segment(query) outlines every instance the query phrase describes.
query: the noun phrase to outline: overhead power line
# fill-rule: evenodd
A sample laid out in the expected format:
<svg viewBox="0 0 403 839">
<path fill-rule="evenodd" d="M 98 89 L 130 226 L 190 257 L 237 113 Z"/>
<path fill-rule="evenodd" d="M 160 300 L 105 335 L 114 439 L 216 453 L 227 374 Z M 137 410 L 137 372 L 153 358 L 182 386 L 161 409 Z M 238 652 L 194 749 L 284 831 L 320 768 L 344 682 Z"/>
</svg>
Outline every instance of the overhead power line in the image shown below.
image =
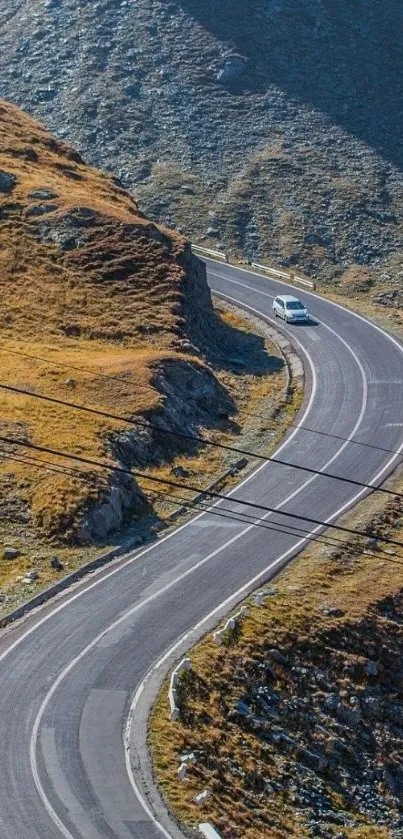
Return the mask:
<svg viewBox="0 0 403 839">
<path fill-rule="evenodd" d="M 8 445 L 20 447 L 45 453 L 110 471 L 119 474 L 124 474 L 150 482 L 187 490 L 191 492 L 221 501 L 222 500 L 253 509 L 262 510 L 266 513 L 269 513 L 298 521 L 306 522 L 352 535 L 366 538 L 370 537 L 377 541 L 403 548 L 403 543 L 388 537 L 379 536 L 375 533 L 369 531 L 365 532 L 352 528 L 323 521 L 309 516 L 305 516 L 253 502 L 233 496 L 229 499 L 226 495 L 212 490 L 203 490 L 198 486 L 165 478 L 159 478 L 137 470 L 133 470 L 85 457 L 20 440 L 3 436 L 0 436 L 0 441 Z"/>
<path fill-rule="evenodd" d="M 97 379 L 103 379 L 118 382 L 125 385 L 128 390 L 135 393 L 139 390 L 144 390 L 159 394 L 163 396 L 168 396 L 164 391 L 159 391 L 149 383 L 145 385 L 140 383 L 132 384 L 122 377 L 98 372 L 79 366 L 69 364 L 51 359 L 46 359 L 41 356 L 25 353 L 0 346 L 0 351 L 9 354 L 41 362 L 48 365 L 53 365 L 83 373 Z M 327 438 L 334 439 L 341 442 L 347 442 L 359 446 L 395 455 L 403 459 L 403 453 L 389 448 L 366 442 L 359 441 L 354 439 L 312 428 L 303 424 L 295 423 L 288 423 L 288 428 L 294 428 Z M 238 414 L 244 415 L 264 420 L 273 424 L 282 425 L 281 421 L 267 415 L 248 411 L 247 409 L 240 408 L 232 414 L 232 419 L 235 420 Z"/>
<path fill-rule="evenodd" d="M 346 548 L 345 540 L 334 537 L 327 537 L 323 534 L 317 535 L 303 528 L 285 524 L 282 526 L 270 523 L 263 519 L 243 512 L 237 513 L 225 507 L 215 508 L 209 502 L 202 500 L 187 499 L 179 496 L 156 490 L 149 490 L 145 492 L 146 497 L 152 496 L 158 500 L 165 499 L 174 506 L 192 511 L 199 510 L 207 514 L 227 519 L 243 524 L 249 524 L 254 527 L 259 527 L 266 530 L 280 533 L 324 545 L 335 549 Z M 51 462 L 40 459 L 28 457 L 24 458 L 11 455 L 7 452 L 0 451 L 0 459 L 5 459 L 32 466 L 48 471 L 65 474 L 90 482 L 93 476 L 89 473 L 81 470 L 55 465 Z M 383 558 L 390 562 L 402 565 L 398 560 L 403 558 L 403 554 L 397 554 L 393 560 L 388 551 L 378 548 L 370 554 L 375 558 Z M 354 554 L 358 554 L 359 550 L 358 546 L 354 549 Z"/>
<path fill-rule="evenodd" d="M 168 429 L 162 429 L 158 426 L 147 421 L 134 418 L 127 418 L 121 415 L 115 414 L 91 407 L 62 400 L 42 394 L 36 393 L 0 382 L 0 389 L 16 394 L 43 401 L 63 407 L 84 412 L 143 428 L 151 429 L 162 436 L 166 435 L 238 454 L 290 468 L 316 476 L 324 477 L 338 482 L 347 483 L 353 486 L 397 497 L 403 498 L 403 494 L 381 486 L 375 486 L 350 478 L 286 461 L 276 457 L 271 457 L 245 449 L 205 439 L 198 436 Z"/>
</svg>

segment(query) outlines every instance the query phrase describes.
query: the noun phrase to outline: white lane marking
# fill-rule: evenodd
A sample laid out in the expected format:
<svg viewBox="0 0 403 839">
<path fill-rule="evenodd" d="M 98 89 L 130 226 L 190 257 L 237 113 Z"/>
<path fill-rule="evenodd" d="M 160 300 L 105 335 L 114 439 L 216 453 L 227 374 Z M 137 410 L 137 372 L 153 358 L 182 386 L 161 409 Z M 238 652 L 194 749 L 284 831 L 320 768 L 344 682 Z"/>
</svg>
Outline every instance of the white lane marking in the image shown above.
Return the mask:
<svg viewBox="0 0 403 839">
<path fill-rule="evenodd" d="M 49 815 L 59 829 L 62 823 L 46 795 L 41 783 L 37 764 L 36 749 L 40 724 L 44 712 L 48 703 L 62 680 L 90 649 L 98 644 L 102 637 L 114 628 L 129 615 L 127 613 L 101 633 L 81 654 L 74 659 L 70 666 L 61 673 L 42 703 L 34 723 L 30 743 L 30 759 L 31 769 L 37 791 Z M 202 517 L 207 516 L 209 512 L 203 512 L 171 533 L 140 553 L 87 588 L 74 595 L 54 609 L 13 643 L 0 657 L 0 663 L 25 639 L 52 617 L 81 596 L 160 545 L 165 541 Z M 305 355 L 311 370 L 312 382 L 312 388 L 309 400 L 303 416 L 295 429 L 277 450 L 277 454 L 291 441 L 309 414 L 316 394 L 317 384 L 316 372 L 310 355 L 301 344 L 297 341 Z M 251 524 L 235 537 L 229 540 L 219 549 L 192 568 L 182 576 L 165 587 L 131 610 L 130 615 L 139 608 L 157 597 L 207 561 L 213 558 L 220 550 L 224 550 L 239 538 L 251 530 L 254 525 Z M 229 497 L 266 467 L 269 463 L 264 463 L 229 493 Z M 74 839 L 63 824 L 62 834 L 68 839 Z M 219 501 L 211 505 L 211 509 L 223 502 Z M 263 314 L 254 309 L 256 314 Z"/>
<path fill-rule="evenodd" d="M 41 783 L 37 768 L 36 749 L 39 730 L 43 716 L 49 703 L 57 689 L 65 678 L 74 668 L 79 661 L 98 644 L 104 636 L 113 631 L 123 622 L 130 618 L 143 607 L 147 605 L 182 581 L 243 536 L 252 530 L 257 521 L 267 520 L 273 513 L 269 512 L 246 528 L 222 546 L 217 549 L 149 597 L 142 600 L 104 630 L 76 657 L 65 668 L 59 675 L 46 695 L 36 717 L 30 741 L 30 758 L 34 780 L 38 791 L 50 816 L 54 811 Z M 330 331 L 335 334 L 346 347 L 356 361 L 363 377 L 363 393 L 360 413 L 351 434 L 354 435 L 358 429 L 364 416 L 367 404 L 367 393 L 365 373 L 359 360 L 348 344 L 329 327 Z M 298 495 L 317 479 L 319 475 L 313 475 L 275 507 L 277 511 Z M 260 578 L 295 550 L 294 546 L 279 558 L 271 563 L 264 572 L 260 572 L 247 586 Z M 349 444 L 349 439 L 341 445 L 337 451 L 323 466 L 319 472 L 325 471 Z M 143 799 L 136 785 L 133 788 L 140 802 L 143 807 Z M 312 364 L 312 372 L 314 383 L 313 394 L 316 390 L 316 377 L 315 370 Z M 297 548 L 306 543 L 307 539 L 301 539 L 297 544 Z M 263 314 L 252 307 L 246 307 L 260 316 Z M 156 819 L 154 824 L 167 835 Z M 313 532 L 320 530 L 320 525 Z M 148 805 L 145 811 L 149 814 Z"/>
<path fill-rule="evenodd" d="M 0 663 L 14 649 L 34 631 L 42 625 L 53 616 L 62 609 L 67 607 L 71 602 L 81 596 L 113 575 L 117 573 L 142 556 L 149 551 L 155 548 L 156 544 L 146 549 L 137 556 L 130 559 L 125 563 L 112 571 L 107 575 L 103 577 L 99 580 L 94 582 L 91 586 L 76 594 L 70 598 L 42 619 L 36 625 L 32 627 L 11 645 L 0 657 Z M 352 313 L 355 317 L 357 317 L 370 326 L 378 331 L 389 340 L 402 352 L 402 348 L 397 341 L 386 333 L 379 327 L 359 315 Z M 311 407 L 313 401 L 314 391 L 316 383 L 316 376 L 313 366 L 313 382 L 314 386 L 312 390 L 311 397 L 304 415 L 299 424 L 302 425 Z M 159 541 L 158 545 L 191 524 L 193 522 L 187 522 L 187 523 Z M 237 487 L 232 491 L 235 491 L 258 473 L 261 469 L 265 468 L 266 464 L 262 464 L 252 475 L 247 478 Z M 278 451 L 279 452 L 292 438 L 298 430 L 298 426 L 294 431 L 282 445 Z M 366 490 L 362 490 L 353 500 L 347 503 L 346 508 L 356 502 L 354 501 L 366 492 Z M 394 459 L 393 457 L 378 475 L 380 476 L 391 467 L 390 466 Z M 344 311 L 342 306 L 331 301 L 325 301 L 339 308 Z M 207 513 L 203 513 L 195 518 L 199 518 Z M 340 515 L 340 511 L 334 516 L 336 517 Z M 166 835 L 164 829 L 161 828 L 163 833 Z M 317 297 L 309 292 L 307 292 L 312 296 Z M 256 310 L 255 310 L 258 314 L 262 314 Z M 235 301 L 239 304 L 241 301 Z M 303 544 L 306 540 L 302 540 Z M 306 351 L 303 352 L 307 355 Z M 378 476 L 374 479 L 377 480 Z M 237 269 L 241 270 L 245 269 Z"/>
<path fill-rule="evenodd" d="M 297 552 L 308 543 L 308 538 L 302 538 L 297 544 L 285 552 L 275 560 L 263 571 L 250 580 L 196 624 L 194 628 L 181 637 L 148 672 L 142 681 L 131 704 L 123 740 L 125 752 L 126 767 L 131 785 L 136 796 L 141 805 L 154 824 L 167 839 L 175 839 L 172 835 L 167 832 L 164 827 L 151 812 L 136 782 L 130 758 L 130 738 L 131 726 L 141 696 L 147 682 L 153 673 L 157 671 L 187 640 L 191 635 L 197 637 L 191 642 L 195 644 L 200 629 L 218 613 L 227 611 L 255 588 L 262 578 L 266 580 L 268 572 Z M 327 519 L 328 524 L 337 519 L 369 491 L 363 488 L 349 501 Z M 376 485 L 382 476 L 389 467 L 394 458 L 393 457 L 369 483 Z M 312 532 L 312 534 L 318 533 L 323 527 L 318 525 Z M 403 442 L 397 453 L 398 455 L 403 449 Z"/>
<path fill-rule="evenodd" d="M 123 735 L 123 739 L 125 754 L 125 760 L 126 768 L 129 780 L 135 795 L 147 816 L 157 829 L 167 839 L 175 839 L 157 819 L 148 805 L 147 801 L 142 795 L 136 783 L 132 769 L 130 757 L 130 741 L 126 738 L 130 737 L 131 724 L 132 720 L 132 706 L 134 709 L 137 705 L 145 686 L 145 680 L 143 680 L 137 691 L 129 713 L 129 719 Z"/>
<path fill-rule="evenodd" d="M 304 289 L 302 293 L 328 305 L 336 307 L 344 313 L 356 318 L 375 330 L 397 347 L 398 351 L 403 353 L 403 344 L 372 321 L 360 314 L 332 300 L 327 299 L 316 293 L 311 291 L 307 291 Z M 253 272 L 245 268 L 238 266 L 226 266 L 246 274 L 250 277 L 258 277 L 263 280 L 276 283 L 287 287 L 294 291 L 297 290 L 295 286 L 282 280 L 262 274 Z M 214 274 L 214 272 L 208 272 L 222 280 L 228 281 L 228 278 L 220 274 Z M 212 262 L 217 267 L 225 267 L 212 259 L 206 259 L 205 262 Z M 238 304 L 242 305 L 241 301 L 238 301 Z"/>
<path fill-rule="evenodd" d="M 403 423 L 399 423 L 398 422 L 394 423 L 386 423 L 384 427 L 403 427 Z"/>
<path fill-rule="evenodd" d="M 133 557 L 129 557 L 125 562 L 95 581 L 90 585 L 70 597 L 46 615 L 11 644 L 0 656 L 0 664 L 19 645 L 52 617 L 67 607 L 73 602 L 126 568 L 133 563 L 137 561 L 146 554 L 157 548 L 171 538 L 203 517 L 208 515 L 208 511 L 203 511 L 195 516 L 190 520 L 177 528 Z M 276 450 L 277 455 L 289 444 L 304 423 L 311 409 L 316 394 L 317 384 L 316 372 L 311 358 L 308 352 L 296 338 L 296 342 L 307 359 L 312 374 L 312 389 L 307 407 L 301 419 L 293 431 Z M 230 497 L 268 466 L 268 463 L 263 463 L 226 494 L 226 498 Z M 223 498 L 210 505 L 211 510 L 223 503 Z M 256 314 L 259 310 L 253 310 Z M 261 317 L 264 313 L 259 313 Z"/>
<path fill-rule="evenodd" d="M 56 779 L 58 787 L 63 789 L 63 804 L 69 814 L 72 814 L 72 821 L 78 821 L 85 832 L 85 839 L 102 839 L 99 833 L 90 820 L 87 813 L 73 793 L 69 785 L 61 767 L 57 751 L 55 733 L 55 729 L 44 727 L 41 731 L 41 743 L 43 754 L 47 756 L 46 764 L 51 765 L 51 776 L 54 782 Z M 57 826 L 61 828 L 62 822 Z"/>
</svg>

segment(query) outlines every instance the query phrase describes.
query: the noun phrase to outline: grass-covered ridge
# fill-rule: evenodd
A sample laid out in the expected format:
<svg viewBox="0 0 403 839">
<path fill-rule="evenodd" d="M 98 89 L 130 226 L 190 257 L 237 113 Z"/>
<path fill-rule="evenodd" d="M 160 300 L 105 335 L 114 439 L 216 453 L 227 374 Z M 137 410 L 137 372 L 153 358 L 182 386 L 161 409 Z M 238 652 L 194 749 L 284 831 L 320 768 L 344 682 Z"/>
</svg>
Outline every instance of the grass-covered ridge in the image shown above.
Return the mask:
<svg viewBox="0 0 403 839">
<path fill-rule="evenodd" d="M 54 575 L 47 564 L 56 543 L 65 564 L 80 562 L 68 553 L 70 545 L 104 544 L 109 535 L 146 518 L 151 529 L 175 507 L 149 493 L 157 487 L 116 471 L 116 467 L 149 469 L 155 477 L 175 478 L 175 467 L 195 485 L 204 487 L 231 465 L 221 451 L 186 442 L 168 431 L 238 443 L 244 428 L 252 429 L 247 444 L 251 449 L 275 438 L 265 431 L 285 404 L 287 380 L 283 358 L 262 330 L 251 328 L 237 312 L 214 309 L 202 263 L 193 256 L 187 239 L 149 221 L 117 179 L 87 166 L 75 149 L 57 140 L 30 117 L 5 102 L 0 102 L 0 384 L 14 386 L 28 392 L 26 396 L 0 389 L 0 436 L 109 463 L 112 472 L 101 471 L 88 464 L 73 464 L 63 457 L 47 457 L 59 471 L 49 470 L 26 458 L 46 459 L 46 454 L 24 450 L 12 443 L 0 443 L 0 585 L 7 598 L 17 576 L 35 565 L 44 583 Z M 121 421 L 31 398 L 32 392 L 130 419 L 138 418 L 157 427 L 139 428 Z M 22 557 L 11 562 L 2 560 L 2 546 L 18 547 Z M 253 412 L 267 416 L 267 422 L 253 417 Z"/>
</svg>

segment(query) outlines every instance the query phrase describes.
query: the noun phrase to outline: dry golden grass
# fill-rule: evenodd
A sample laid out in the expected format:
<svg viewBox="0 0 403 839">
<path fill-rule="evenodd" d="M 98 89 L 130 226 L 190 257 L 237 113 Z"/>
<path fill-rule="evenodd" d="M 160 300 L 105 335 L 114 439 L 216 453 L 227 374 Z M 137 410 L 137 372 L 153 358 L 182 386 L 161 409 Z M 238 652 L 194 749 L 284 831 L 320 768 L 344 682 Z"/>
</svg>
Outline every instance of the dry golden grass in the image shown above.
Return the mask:
<svg viewBox="0 0 403 839">
<path fill-rule="evenodd" d="M 12 105 L 0 101 L 0 169 L 17 179 L 9 194 L 0 193 L 0 383 L 132 418 L 162 407 L 163 397 L 155 386 L 156 374 L 168 359 L 186 360 L 202 367 L 204 362 L 180 351 L 180 340 L 193 340 L 190 311 L 206 347 L 221 319 L 221 334 L 240 333 L 249 327 L 233 313 L 214 315 L 207 296 L 203 303 L 193 281 L 190 248 L 184 238 L 149 221 L 117 180 L 86 165 L 77 152 L 63 142 L 54 139 L 41 125 Z M 29 452 L 12 445 L 0 445 L 0 513 L 2 521 L 0 536 L 0 583 L 3 593 L 12 591 L 13 581 L 29 567 L 31 553 L 41 571 L 41 585 L 52 577 L 45 560 L 53 543 L 59 542 L 57 553 L 75 566 L 78 561 L 64 545 L 74 539 L 85 511 L 105 497 L 112 486 L 112 476 L 89 465 L 72 464 L 67 459 Z M 127 427 L 124 423 L 0 390 L 0 435 L 118 465 L 111 451 L 110 436 Z M 214 375 L 239 407 L 255 408 L 264 397 L 269 413 L 278 411 L 284 398 L 285 372 L 279 369 L 234 374 L 218 361 L 214 366 Z M 228 465 L 219 452 L 208 449 L 190 458 L 180 453 L 177 462 L 191 469 L 196 486 L 207 483 Z M 43 457 L 62 467 L 77 468 L 85 472 L 86 480 L 77 475 L 47 471 L 35 465 L 4 458 L 5 454 L 20 458 Z M 10 564 L 1 560 L 1 543 L 21 546 L 25 557 Z M 157 477 L 172 476 L 175 454 L 172 442 L 166 461 L 150 472 Z M 213 440 L 224 436 L 224 428 L 200 430 Z M 163 171 L 160 178 L 174 189 L 175 176 Z M 123 378 L 123 383 L 104 376 Z"/>
<path fill-rule="evenodd" d="M 152 224 L 138 209 L 136 203 L 112 178 L 87 166 L 70 146 L 56 140 L 36 122 L 11 105 L 0 103 L 0 168 L 17 179 L 11 193 L 1 195 L 0 262 L 0 382 L 130 417 L 161 405 L 161 396 L 151 383 L 155 369 L 163 358 L 171 357 L 178 334 L 186 333 L 186 322 L 181 313 L 186 272 L 186 240 Z M 119 423 L 9 393 L 0 391 L 2 434 L 92 458 L 105 457 L 111 462 L 105 434 L 119 427 Z M 110 479 L 84 466 L 94 479 L 90 485 L 73 477 L 54 474 L 5 460 L 0 466 L 0 489 L 5 502 L 12 493 L 32 510 L 34 526 L 51 535 L 61 532 L 68 535 L 80 508 L 100 498 Z M 71 233 L 79 238 L 75 248 L 59 247 L 57 236 L 73 218 Z M 6 353 L 6 349 L 42 357 L 45 363 Z M 89 374 L 58 367 L 58 363 L 86 368 Z M 35 190 L 48 190 L 56 197 L 48 199 L 33 195 Z M 128 385 L 99 377 L 103 374 L 125 378 Z M 54 242 L 48 235 L 56 230 Z"/>
<path fill-rule="evenodd" d="M 170 344 L 180 322 L 181 284 L 185 275 L 185 239 L 153 224 L 142 215 L 133 199 L 108 176 L 87 166 L 69 146 L 55 139 L 33 120 L 12 106 L 4 104 L 0 106 L 0 168 L 17 178 L 15 187 L 0 203 L 3 221 L 0 233 L 0 287 L 2 298 L 0 326 L 3 333 L 59 335 L 69 327 L 77 334 L 139 343 L 144 322 L 158 334 L 158 347 Z M 41 241 L 40 226 L 51 221 L 57 227 L 70 215 L 85 210 L 90 215 L 75 228 L 82 240 L 77 248 L 61 250 L 56 243 Z M 52 191 L 56 196 L 53 200 L 31 197 L 37 189 Z M 47 204 L 49 212 L 39 216 L 34 213 Z"/>
<path fill-rule="evenodd" d="M 154 353 L 113 347 L 90 346 L 84 341 L 75 344 L 67 341 L 51 345 L 29 342 L 3 342 L 0 347 L 0 382 L 26 390 L 128 417 L 156 407 L 160 402 L 160 395 L 150 386 L 150 391 L 145 387 L 151 380 L 153 362 L 161 357 Z M 80 456 L 115 463 L 107 453 L 106 436 L 108 432 L 124 427 L 123 423 L 50 403 L 0 389 L 0 433 L 6 437 L 26 440 L 35 444 Z M 60 532 L 68 533 L 82 504 L 97 500 L 108 485 L 108 476 L 89 466 L 73 464 L 69 460 L 29 451 L 18 447 L 3 446 L 3 451 L 22 457 L 42 458 L 65 467 L 81 469 L 94 479 L 89 483 L 63 473 L 59 475 L 5 459 L 0 462 L 0 486 L 4 486 L 4 477 L 13 473 L 13 486 L 15 495 L 25 500 L 32 511 L 35 526 L 52 536 Z M 47 363 L 8 353 L 7 349 L 48 359 Z M 103 375 L 125 377 L 125 382 L 102 378 Z M 86 369 L 87 373 L 65 368 L 65 364 Z"/>
</svg>

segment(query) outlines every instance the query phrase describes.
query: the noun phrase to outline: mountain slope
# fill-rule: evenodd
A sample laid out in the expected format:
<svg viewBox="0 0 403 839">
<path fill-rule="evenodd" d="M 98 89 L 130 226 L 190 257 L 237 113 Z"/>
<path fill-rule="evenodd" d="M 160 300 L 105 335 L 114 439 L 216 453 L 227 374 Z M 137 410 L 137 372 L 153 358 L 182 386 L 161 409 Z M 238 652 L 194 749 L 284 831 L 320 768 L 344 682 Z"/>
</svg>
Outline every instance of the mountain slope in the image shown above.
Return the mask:
<svg viewBox="0 0 403 839">
<path fill-rule="evenodd" d="M 112 179 L 88 167 L 71 147 L 59 142 L 18 109 L 4 103 L 0 105 L 0 283 L 2 302 L 0 318 L 2 383 L 40 394 L 129 416 L 159 408 L 162 398 L 155 385 L 160 369 L 171 361 L 182 342 L 191 348 L 190 338 L 206 336 L 214 315 L 201 264 L 193 258 L 185 239 L 168 233 L 147 220 L 127 193 Z M 104 533 L 120 524 L 125 514 L 147 505 L 133 479 L 84 467 L 88 480 L 84 482 L 67 461 L 57 460 L 68 472 L 46 474 L 35 468 L 27 482 L 27 467 L 14 462 L 12 471 L 6 458 L 2 466 L 2 515 L 41 528 L 50 535 L 90 537 L 99 533 L 100 523 L 88 517 L 83 525 L 84 512 L 103 503 Z M 118 464 L 106 439 L 117 423 L 78 412 L 1 390 L 2 435 L 92 458 L 109 453 L 108 462 Z M 9 444 L 3 450 L 10 455 L 27 456 L 27 452 Z M 10 504 L 11 488 L 17 500 Z M 201 333 L 199 322 L 208 326 Z M 193 293 L 192 304 L 185 297 Z"/>
<path fill-rule="evenodd" d="M 89 167 L 72 147 L 56 138 L 13 105 L 0 101 L 0 523 L 0 587 L 31 566 L 31 556 L 48 558 L 54 544 L 77 565 L 101 544 L 149 536 L 178 505 L 153 478 L 185 478 L 203 488 L 235 462 L 233 454 L 183 438 L 183 434 L 229 442 L 249 427 L 249 447 L 272 445 L 273 435 L 266 422 L 285 405 L 287 381 L 284 360 L 262 333 L 255 334 L 237 313 L 213 309 L 204 268 L 183 237 L 148 220 L 117 179 Z M 1 545 L 23 552 L 21 563 L 8 562 Z M 148 474 L 140 485 L 129 471 L 136 468 Z M 40 566 L 41 585 L 50 577 L 46 562 Z M 84 554 L 77 555 L 77 543 L 86 545 Z M 251 413 L 235 421 L 242 408 Z M 99 468 L 88 460 L 108 465 L 109 469 Z M 27 448 L 24 444 L 42 447 L 40 451 Z"/>
<path fill-rule="evenodd" d="M 401 85 L 403 56 L 398 35 L 402 30 L 403 12 L 392 2 L 329 3 L 318 0 L 251 0 L 246 15 L 244 3 L 213 0 L 138 0 L 134 3 L 105 0 L 83 5 L 76 0 L 6 0 L 0 0 L 0 13 L 5 20 L 0 37 L 1 92 L 40 116 L 60 135 L 73 139 L 89 160 L 115 170 L 155 219 L 184 227 L 190 235 L 222 242 L 235 252 L 250 257 L 268 257 L 283 265 L 296 265 L 327 280 L 336 279 L 348 268 L 358 266 L 368 280 L 379 279 L 386 286 L 400 284 L 403 192 L 401 137 L 402 120 Z"/>
</svg>

